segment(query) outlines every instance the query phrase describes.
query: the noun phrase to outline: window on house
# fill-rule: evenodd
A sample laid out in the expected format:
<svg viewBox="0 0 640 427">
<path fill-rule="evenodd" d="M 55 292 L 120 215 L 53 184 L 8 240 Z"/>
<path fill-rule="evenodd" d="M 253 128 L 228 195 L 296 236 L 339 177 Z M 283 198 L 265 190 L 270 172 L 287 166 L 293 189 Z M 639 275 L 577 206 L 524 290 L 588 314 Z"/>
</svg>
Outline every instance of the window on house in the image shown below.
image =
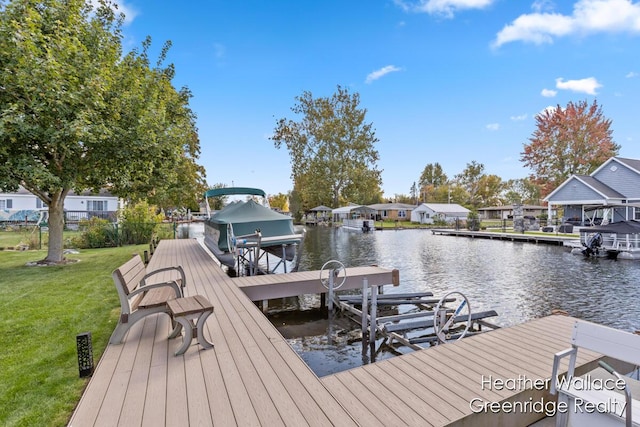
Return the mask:
<svg viewBox="0 0 640 427">
<path fill-rule="evenodd" d="M 399 210 L 398 213 L 398 217 L 401 218 L 406 218 L 406 211 L 403 210 Z"/>
<path fill-rule="evenodd" d="M 634 208 L 634 219 L 636 220 L 640 220 L 640 208 Z"/>
<path fill-rule="evenodd" d="M 90 211 L 107 211 L 107 201 L 105 200 L 88 200 L 87 203 L 87 210 Z"/>
<path fill-rule="evenodd" d="M 12 199 L 2 199 L 4 200 L 0 200 L 0 209 L 12 209 Z"/>
<path fill-rule="evenodd" d="M 43 204 L 41 199 L 37 198 L 36 199 L 36 208 L 39 209 L 43 208 Z"/>
</svg>

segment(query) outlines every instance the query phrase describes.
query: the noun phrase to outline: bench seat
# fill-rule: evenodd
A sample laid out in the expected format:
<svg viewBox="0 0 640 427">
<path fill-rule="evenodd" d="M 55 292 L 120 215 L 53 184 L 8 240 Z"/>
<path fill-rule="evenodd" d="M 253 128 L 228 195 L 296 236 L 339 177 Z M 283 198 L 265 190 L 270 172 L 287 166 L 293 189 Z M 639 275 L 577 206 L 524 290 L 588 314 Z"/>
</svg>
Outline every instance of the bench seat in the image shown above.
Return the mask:
<svg viewBox="0 0 640 427">
<path fill-rule="evenodd" d="M 139 254 L 136 254 L 128 261 L 113 272 L 112 276 L 118 293 L 121 306 L 121 314 L 117 325 L 110 339 L 111 344 L 121 343 L 130 327 L 139 320 L 151 314 L 160 313 L 170 314 L 167 305 L 167 301 L 183 297 L 183 289 L 186 284 L 184 271 L 181 266 L 167 267 L 148 272 Z M 161 274 L 171 279 L 162 281 L 153 281 L 154 277 Z M 177 325 L 172 321 L 174 329 Z"/>
</svg>

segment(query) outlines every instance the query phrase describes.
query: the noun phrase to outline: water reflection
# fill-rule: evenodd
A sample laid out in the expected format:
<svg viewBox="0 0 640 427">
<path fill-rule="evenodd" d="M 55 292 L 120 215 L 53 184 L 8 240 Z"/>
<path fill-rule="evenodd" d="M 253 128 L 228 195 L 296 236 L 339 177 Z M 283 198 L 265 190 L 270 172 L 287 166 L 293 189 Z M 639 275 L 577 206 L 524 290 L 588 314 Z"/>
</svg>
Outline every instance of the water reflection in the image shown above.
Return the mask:
<svg viewBox="0 0 640 427">
<path fill-rule="evenodd" d="M 570 254 L 566 249 L 558 246 L 434 235 L 429 230 L 388 230 L 365 234 L 346 230 L 318 227 L 309 229 L 306 236 L 300 270 L 319 269 L 328 259 L 338 259 L 348 266 L 375 264 L 400 270 L 401 286 L 391 289 L 387 292 L 408 292 L 431 291 L 437 296 L 452 290 L 459 290 L 468 296 L 474 311 L 495 309 L 500 316 L 494 322 L 502 326 L 509 326 L 550 314 L 552 309 L 561 309 L 576 317 L 630 331 L 640 329 L 640 302 L 637 297 L 640 262 L 622 260 L 588 259 Z"/>
</svg>

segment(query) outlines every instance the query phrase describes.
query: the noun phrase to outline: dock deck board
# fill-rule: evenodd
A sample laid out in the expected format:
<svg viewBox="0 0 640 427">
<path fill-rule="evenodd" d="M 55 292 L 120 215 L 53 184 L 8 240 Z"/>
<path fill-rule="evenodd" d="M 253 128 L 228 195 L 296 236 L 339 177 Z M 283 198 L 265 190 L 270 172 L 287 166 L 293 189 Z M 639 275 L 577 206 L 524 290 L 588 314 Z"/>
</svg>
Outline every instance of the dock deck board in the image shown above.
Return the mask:
<svg viewBox="0 0 640 427">
<path fill-rule="evenodd" d="M 493 425 L 497 418 L 471 412 L 468 402 L 476 396 L 490 402 L 529 398 L 527 392 L 481 388 L 481 376 L 508 379 L 524 375 L 528 378 L 548 378 L 551 373 L 553 354 L 568 347 L 574 318 L 552 316 L 482 334 L 454 343 L 414 352 L 319 379 L 293 350 L 245 292 L 248 287 L 259 287 L 263 293 L 273 288 L 273 283 L 296 284 L 291 277 L 261 276 L 254 278 L 229 278 L 209 257 L 208 253 L 194 240 L 161 241 L 153 256 L 149 269 L 170 265 L 183 265 L 187 278 L 186 295 L 204 295 L 215 307 L 207 322 L 203 331 L 214 347 L 205 351 L 194 341 L 185 354 L 177 357 L 172 355 L 181 343 L 181 337 L 169 341 L 170 318 L 162 314 L 149 316 L 132 327 L 122 344 L 108 345 L 69 423 L 73 426 L 242 425 L 296 426 L 353 425 Z M 577 365 L 586 367 L 599 358 L 599 354 L 580 351 Z M 318 281 L 318 271 L 294 275 L 303 282 Z M 374 271 L 376 280 L 387 281 L 389 270 Z M 365 267 L 360 275 L 353 273 L 354 280 L 362 280 L 362 274 L 371 274 L 371 267 Z"/>
<path fill-rule="evenodd" d="M 483 413 L 477 414 L 472 411 L 470 405 L 471 400 L 477 398 L 486 402 L 525 401 L 543 396 L 548 397 L 547 390 L 540 391 L 524 389 L 499 389 L 482 383 L 483 379 L 517 380 L 521 378 L 523 382 L 550 378 L 554 353 L 569 347 L 569 341 L 575 319 L 563 316 L 550 316 L 508 328 L 504 328 L 467 338 L 458 342 L 446 344 L 400 356 L 322 378 L 327 387 L 338 394 L 338 398 L 348 411 L 362 411 L 361 406 L 366 406 L 366 401 L 355 403 L 359 396 L 366 396 L 370 383 L 351 381 L 352 376 L 363 378 L 365 373 L 384 382 L 383 388 L 404 402 L 412 402 L 411 408 L 420 408 L 420 414 L 429 414 L 428 422 L 434 425 L 498 425 L 496 417 L 490 417 Z M 532 414 L 502 414 L 504 425 L 527 425 L 542 416 Z M 577 363 L 584 371 L 591 368 L 600 357 L 597 353 L 580 351 Z M 535 340 L 529 341 L 529 331 L 535 336 Z M 561 370 L 566 372 L 567 365 L 564 361 Z M 347 387 L 333 387 L 337 384 L 350 385 Z"/>
</svg>

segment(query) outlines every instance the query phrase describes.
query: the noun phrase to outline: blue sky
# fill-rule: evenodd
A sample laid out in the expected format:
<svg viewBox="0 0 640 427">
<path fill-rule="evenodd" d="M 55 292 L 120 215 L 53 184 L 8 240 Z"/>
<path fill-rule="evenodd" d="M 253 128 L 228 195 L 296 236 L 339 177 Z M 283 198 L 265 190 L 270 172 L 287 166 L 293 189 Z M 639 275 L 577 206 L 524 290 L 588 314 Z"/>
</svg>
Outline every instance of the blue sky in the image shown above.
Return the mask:
<svg viewBox="0 0 640 427">
<path fill-rule="evenodd" d="M 289 157 L 285 148 L 277 149 L 269 139 L 278 118 L 299 119 L 290 110 L 304 90 L 316 97 L 332 96 L 338 84 L 360 94 L 361 104 L 376 131 L 385 197 L 408 193 L 426 165 L 437 161 L 451 178 L 473 160 L 485 164 L 485 172 L 506 179 L 523 178 L 530 173 L 518 159 L 535 128 L 535 115 L 547 107 L 597 99 L 606 117 L 612 120 L 613 135 L 623 157 L 640 158 L 640 1 L 620 0 L 539 1 L 506 0 L 433 0 L 213 1 L 162 2 L 155 0 L 129 0 L 118 4 L 127 17 L 124 30 L 126 51 L 138 46 L 149 34 L 157 51 L 167 39 L 174 43 L 167 59 L 176 66 L 175 87 L 188 86 L 194 95 L 190 105 L 197 115 L 201 149 L 200 163 L 206 168 L 208 183 L 260 187 L 270 194 L 285 193 L 292 188 Z"/>
</svg>

